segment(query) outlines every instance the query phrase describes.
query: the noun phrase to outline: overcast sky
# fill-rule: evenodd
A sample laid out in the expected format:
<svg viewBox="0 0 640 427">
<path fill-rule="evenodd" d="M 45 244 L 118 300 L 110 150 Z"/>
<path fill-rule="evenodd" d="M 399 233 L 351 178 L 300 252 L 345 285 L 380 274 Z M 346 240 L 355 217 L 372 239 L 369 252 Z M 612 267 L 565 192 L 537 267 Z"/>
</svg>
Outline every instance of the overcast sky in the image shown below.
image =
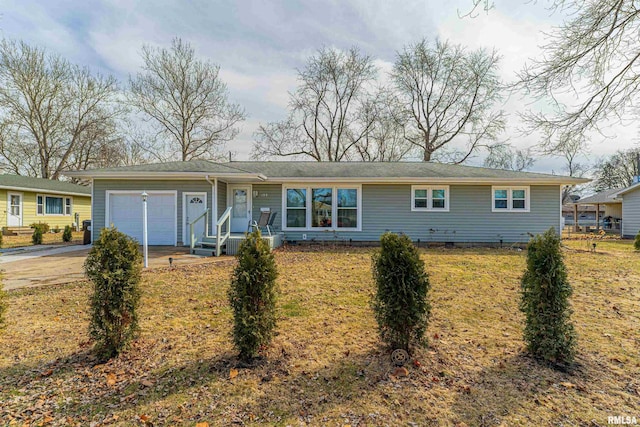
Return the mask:
<svg viewBox="0 0 640 427">
<path fill-rule="evenodd" d="M 143 44 L 166 46 L 177 36 L 189 41 L 199 55 L 220 65 L 222 77 L 229 87 L 231 101 L 241 104 L 248 114 L 239 137 L 227 147 L 237 153 L 235 160 L 249 159 L 254 133 L 259 123 L 283 119 L 287 112 L 288 92 L 296 87 L 296 68 L 303 67 L 306 59 L 322 46 L 344 49 L 357 45 L 366 53 L 374 57 L 381 70 L 389 69 L 399 49 L 422 38 L 432 39 L 439 37 L 474 48 L 496 48 L 503 57 L 501 72 L 505 80 L 512 80 L 527 59 L 541 55 L 538 47 L 545 41 L 541 31 L 550 31 L 561 17 L 545 11 L 544 0 L 536 3 L 524 0 L 495 0 L 495 9 L 488 14 L 481 12 L 474 18 L 460 18 L 471 6 L 473 0 L 429 1 L 351 0 L 286 2 L 254 1 L 180 1 L 158 0 L 149 1 L 121 0 L 104 1 L 24 0 L 5 0 L 1 9 L 0 28 L 4 37 L 23 40 L 50 49 L 81 65 L 87 65 L 96 71 L 113 74 L 124 81 L 141 66 L 140 49 Z M 597 135 L 591 140 L 589 162 L 621 148 L 637 145 L 638 127 L 617 125 L 606 130 L 609 140 Z M 511 97 L 503 107 L 511 114 L 505 138 L 518 147 L 529 147 L 537 142 L 534 135 L 522 136 L 517 131 L 519 124 L 515 112 L 526 108 L 528 100 Z M 562 162 L 556 159 L 540 158 L 532 168 L 536 171 L 561 173 Z M 481 164 L 483 158 L 477 157 L 470 163 Z"/>
</svg>

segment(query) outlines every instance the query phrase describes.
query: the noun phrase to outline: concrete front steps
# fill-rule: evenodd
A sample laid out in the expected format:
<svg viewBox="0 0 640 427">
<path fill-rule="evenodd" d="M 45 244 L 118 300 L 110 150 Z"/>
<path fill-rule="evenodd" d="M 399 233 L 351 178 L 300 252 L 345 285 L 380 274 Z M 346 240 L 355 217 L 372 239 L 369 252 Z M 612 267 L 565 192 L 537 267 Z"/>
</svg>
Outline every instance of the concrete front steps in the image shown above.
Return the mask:
<svg viewBox="0 0 640 427">
<path fill-rule="evenodd" d="M 3 235 L 8 236 L 9 236 L 32 235 L 34 230 L 30 227 L 26 226 L 14 226 L 10 227 L 3 227 L 2 230 Z"/>
</svg>

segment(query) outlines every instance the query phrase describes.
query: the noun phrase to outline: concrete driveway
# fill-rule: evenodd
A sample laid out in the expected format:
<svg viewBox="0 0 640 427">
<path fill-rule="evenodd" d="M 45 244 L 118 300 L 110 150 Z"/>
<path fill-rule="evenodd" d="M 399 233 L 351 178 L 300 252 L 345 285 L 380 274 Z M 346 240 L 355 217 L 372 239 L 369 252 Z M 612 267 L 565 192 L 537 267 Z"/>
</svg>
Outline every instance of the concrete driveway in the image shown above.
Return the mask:
<svg viewBox="0 0 640 427">
<path fill-rule="evenodd" d="M 85 279 L 83 265 L 91 246 L 65 246 L 39 250 L 7 251 L 0 256 L 0 268 L 3 273 L 2 281 L 6 290 L 55 284 L 69 283 Z M 195 263 L 210 262 L 214 260 L 210 257 L 202 257 L 188 254 L 188 248 L 159 246 L 161 247 L 149 247 L 149 268 L 165 267 L 169 265 L 169 258 L 173 257 L 173 265 L 178 265 Z M 224 259 L 229 257 L 215 258 Z"/>
</svg>

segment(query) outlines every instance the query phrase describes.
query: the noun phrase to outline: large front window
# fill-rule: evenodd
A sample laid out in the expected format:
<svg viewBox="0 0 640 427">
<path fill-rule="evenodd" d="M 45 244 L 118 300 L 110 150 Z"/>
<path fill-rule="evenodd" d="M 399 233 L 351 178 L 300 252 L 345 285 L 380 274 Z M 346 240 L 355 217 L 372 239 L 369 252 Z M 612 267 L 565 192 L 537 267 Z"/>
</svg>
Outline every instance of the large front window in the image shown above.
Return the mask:
<svg viewBox="0 0 640 427">
<path fill-rule="evenodd" d="M 36 200 L 36 211 L 37 215 L 64 215 L 68 216 L 72 215 L 72 198 L 68 197 L 59 197 L 53 196 L 37 195 Z"/>
<path fill-rule="evenodd" d="M 285 196 L 283 203 L 285 212 L 284 227 L 288 229 L 348 229 L 355 230 L 360 228 L 360 187 L 308 186 L 285 186 L 284 191 Z"/>
</svg>

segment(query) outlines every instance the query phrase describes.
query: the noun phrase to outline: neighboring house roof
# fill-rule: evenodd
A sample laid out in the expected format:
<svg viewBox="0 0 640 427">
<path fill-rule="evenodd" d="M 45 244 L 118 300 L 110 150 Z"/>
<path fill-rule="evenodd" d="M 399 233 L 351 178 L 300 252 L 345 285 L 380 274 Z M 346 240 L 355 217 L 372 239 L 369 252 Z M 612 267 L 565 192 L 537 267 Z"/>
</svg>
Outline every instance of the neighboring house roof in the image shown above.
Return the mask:
<svg viewBox="0 0 640 427">
<path fill-rule="evenodd" d="M 595 194 L 591 196 L 581 199 L 575 202 L 575 204 L 606 204 L 621 203 L 621 200 L 615 199 L 616 195 L 623 189 L 610 189 Z"/>
<path fill-rule="evenodd" d="M 0 174 L 0 188 L 10 190 L 39 192 L 87 196 L 91 196 L 91 189 L 90 187 L 54 180 L 7 174 Z"/>
<path fill-rule="evenodd" d="M 624 194 L 634 191 L 640 188 L 640 182 L 639 182 L 627 187 L 622 189 L 618 189 L 614 196 L 617 197 Z"/>
<path fill-rule="evenodd" d="M 65 175 L 88 178 L 146 178 L 203 176 L 237 178 L 251 178 L 263 181 L 301 181 L 336 180 L 365 182 L 416 181 L 430 180 L 444 182 L 460 182 L 471 183 L 488 182 L 558 184 L 575 184 L 588 182 L 590 180 L 547 174 L 502 170 L 468 166 L 426 162 L 312 162 L 290 161 L 238 161 L 223 163 L 199 160 L 184 162 L 174 162 L 72 172 Z"/>
<path fill-rule="evenodd" d="M 595 205 L 581 205 L 577 204 L 578 206 L 578 212 L 582 212 L 583 213 L 587 212 L 591 212 L 595 213 L 596 209 Z M 572 213 L 574 212 L 574 207 L 577 203 L 569 203 L 564 205 L 563 206 L 563 212 Z M 601 206 L 599 211 L 604 212 L 605 211 L 605 207 Z"/>
</svg>

